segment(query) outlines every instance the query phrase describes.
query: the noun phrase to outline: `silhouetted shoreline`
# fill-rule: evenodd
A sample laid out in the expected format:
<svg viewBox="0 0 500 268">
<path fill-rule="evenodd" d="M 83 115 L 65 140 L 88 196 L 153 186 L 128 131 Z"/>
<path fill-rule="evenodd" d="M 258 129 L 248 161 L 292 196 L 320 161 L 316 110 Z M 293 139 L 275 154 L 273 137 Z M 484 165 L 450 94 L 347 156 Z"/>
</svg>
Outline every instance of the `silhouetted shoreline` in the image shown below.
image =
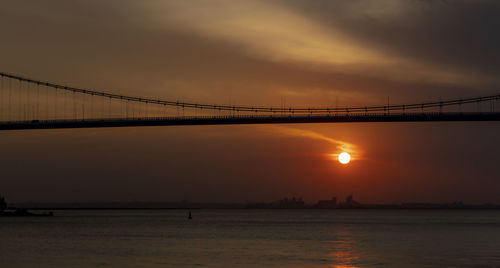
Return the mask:
<svg viewBox="0 0 500 268">
<path fill-rule="evenodd" d="M 32 213 L 27 210 L 27 209 L 14 209 L 16 210 L 6 211 L 0 211 L 0 217 L 49 217 L 54 216 L 53 213 L 54 212 L 42 213 Z"/>
<path fill-rule="evenodd" d="M 0 196 L 0 217 L 42 217 L 53 216 L 53 212 L 52 211 L 47 213 L 33 213 L 29 212 L 27 208 L 11 207 L 8 206 L 6 201 L 4 197 Z"/>
<path fill-rule="evenodd" d="M 245 208 L 250 209 L 500 209 L 500 205 L 496 204 L 465 204 L 460 201 L 449 203 L 408 203 L 408 202 L 397 204 L 364 204 L 354 200 L 353 196 L 351 195 L 346 197 L 345 201 L 337 202 L 337 198 L 333 197 L 328 200 L 320 200 L 314 204 L 307 204 L 299 197 L 286 198 L 269 203 L 247 203 Z"/>
<path fill-rule="evenodd" d="M 500 204 L 465 204 L 460 201 L 449 203 L 408 203 L 408 202 L 397 204 L 364 204 L 355 200 L 352 195 L 348 195 L 344 201 L 337 201 L 336 197 L 326 200 L 319 200 L 315 203 L 311 204 L 306 204 L 304 200 L 300 197 L 285 198 L 271 202 L 222 203 L 194 202 L 190 202 L 185 200 L 176 202 L 90 202 L 42 203 L 33 202 L 15 203 L 8 206 L 4 198 L 0 196 L 0 216 L 51 216 L 53 213 L 39 214 L 30 213 L 28 210 L 142 210 L 165 210 L 220 209 L 322 209 L 416 209 L 500 209 Z"/>
<path fill-rule="evenodd" d="M 315 204 L 305 204 L 299 207 L 281 207 L 272 202 L 266 203 L 191 203 L 180 206 L 176 203 L 125 203 L 35 203 L 17 203 L 16 207 L 28 210 L 121 210 L 175 210 L 198 209 L 278 209 L 291 210 L 295 209 L 326 210 L 398 210 L 428 210 L 451 209 L 458 210 L 462 209 L 467 210 L 486 210 L 490 209 L 495 210 L 500 209 L 500 204 L 474 204 L 452 203 L 412 203 L 390 204 L 359 204 L 355 206 L 344 205 L 327 207 L 322 207 Z"/>
</svg>

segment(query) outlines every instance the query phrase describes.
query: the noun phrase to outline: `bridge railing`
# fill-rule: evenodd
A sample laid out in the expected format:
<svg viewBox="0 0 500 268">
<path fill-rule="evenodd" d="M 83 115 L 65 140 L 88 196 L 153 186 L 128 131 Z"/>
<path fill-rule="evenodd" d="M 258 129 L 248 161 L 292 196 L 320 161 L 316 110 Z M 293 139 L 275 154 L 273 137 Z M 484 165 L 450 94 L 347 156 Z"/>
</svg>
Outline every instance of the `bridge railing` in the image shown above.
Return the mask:
<svg viewBox="0 0 500 268">
<path fill-rule="evenodd" d="M 486 96 L 439 101 L 391 105 L 340 107 L 284 107 L 205 104 L 201 103 L 184 102 L 122 95 L 108 92 L 67 86 L 0 72 L 0 122 L 23 122 L 55 120 L 68 120 L 72 121 L 97 119 L 110 120 L 111 118 L 133 120 L 165 118 L 184 120 L 194 118 L 244 118 L 262 116 L 286 116 L 290 117 L 311 116 L 347 116 L 362 115 L 367 116 L 401 114 L 407 115 L 427 113 L 462 112 L 496 112 L 499 106 L 500 94 Z"/>
<path fill-rule="evenodd" d="M 372 113 L 360 113 L 340 114 L 336 115 L 330 114 L 324 114 L 320 115 L 316 114 L 310 115 L 240 115 L 204 116 L 189 116 L 179 117 L 175 116 L 157 117 L 141 117 L 119 118 L 93 118 L 85 119 L 33 120 L 28 120 L 6 121 L 0 123 L 5 125 L 12 124 L 45 124 L 58 123 L 81 122 L 119 122 L 142 121 L 188 121 L 211 120 L 239 120 L 262 119 L 308 119 L 329 118 L 333 119 L 364 118 L 405 118 L 409 119 L 413 118 L 432 117 L 436 118 L 445 117 L 490 116 L 500 116 L 500 112 L 484 112 L 452 113 L 426 112 L 422 113 L 394 113 L 390 114 Z"/>
</svg>

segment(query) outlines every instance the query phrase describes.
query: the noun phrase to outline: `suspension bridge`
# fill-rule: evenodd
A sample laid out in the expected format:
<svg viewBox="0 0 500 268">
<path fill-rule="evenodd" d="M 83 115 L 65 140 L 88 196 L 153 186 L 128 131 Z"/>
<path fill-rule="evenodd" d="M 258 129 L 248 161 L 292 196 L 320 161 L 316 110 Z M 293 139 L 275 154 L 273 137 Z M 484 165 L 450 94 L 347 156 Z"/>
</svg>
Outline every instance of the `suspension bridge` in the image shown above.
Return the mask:
<svg viewBox="0 0 500 268">
<path fill-rule="evenodd" d="M 439 101 L 392 105 L 340 107 L 303 107 L 226 105 L 186 102 L 130 96 L 108 92 L 68 86 L 24 77 L 7 73 L 0 72 L 0 130 L 113 127 L 192 125 L 306 123 L 384 122 L 492 121 L 500 121 L 500 112 L 496 110 L 500 103 L 500 94 L 486 96 Z"/>
</svg>

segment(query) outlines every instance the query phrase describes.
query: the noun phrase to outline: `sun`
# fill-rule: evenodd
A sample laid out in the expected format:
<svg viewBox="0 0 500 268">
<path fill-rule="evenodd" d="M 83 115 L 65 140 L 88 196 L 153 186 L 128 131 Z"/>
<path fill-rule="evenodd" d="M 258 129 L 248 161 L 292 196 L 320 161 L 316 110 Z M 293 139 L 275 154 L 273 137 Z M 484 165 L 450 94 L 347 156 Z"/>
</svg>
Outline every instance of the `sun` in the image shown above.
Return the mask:
<svg viewBox="0 0 500 268">
<path fill-rule="evenodd" d="M 346 152 L 343 152 L 338 155 L 338 159 L 341 164 L 348 164 L 350 162 L 351 158 L 350 154 Z"/>
</svg>

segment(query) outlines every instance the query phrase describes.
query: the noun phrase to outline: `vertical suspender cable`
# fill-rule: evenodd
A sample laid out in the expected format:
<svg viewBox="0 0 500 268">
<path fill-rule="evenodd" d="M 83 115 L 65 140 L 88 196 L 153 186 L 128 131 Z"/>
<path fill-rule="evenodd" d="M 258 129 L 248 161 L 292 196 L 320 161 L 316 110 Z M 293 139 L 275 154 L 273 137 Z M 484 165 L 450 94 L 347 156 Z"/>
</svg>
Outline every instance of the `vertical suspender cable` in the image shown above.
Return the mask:
<svg viewBox="0 0 500 268">
<path fill-rule="evenodd" d="M 40 86 L 38 82 L 37 83 L 37 93 L 36 110 L 36 119 L 40 120 L 40 91 L 39 93 L 40 89 L 39 86 L 40 88 Z"/>
<path fill-rule="evenodd" d="M 9 78 L 8 87 L 8 100 L 9 98 L 8 107 L 8 111 L 9 121 L 12 121 L 11 106 L 11 100 L 12 96 L 11 92 L 12 88 L 12 80 L 13 79 Z"/>
<path fill-rule="evenodd" d="M 66 90 L 63 90 L 63 106 L 62 119 L 66 119 L 66 94 L 67 94 Z"/>
<path fill-rule="evenodd" d="M 106 110 L 105 105 L 106 107 L 105 103 L 106 105 L 105 98 L 103 97 L 101 98 L 100 99 L 102 103 L 102 105 L 101 118 L 106 118 L 105 111 Z"/>
<path fill-rule="evenodd" d="M 25 114 L 25 120 L 29 120 L 30 116 L 29 117 L 30 113 L 30 93 L 29 95 L 30 89 L 30 84 L 28 81 L 26 84 L 26 97 Z"/>
<path fill-rule="evenodd" d="M 91 104 L 90 112 L 90 118 L 91 120 L 94 116 L 94 103 L 93 98 L 94 100 L 94 96 L 95 95 L 91 94 L 90 99 L 90 106 Z"/>
<path fill-rule="evenodd" d="M 18 103 L 19 105 L 18 110 L 17 121 L 20 121 L 22 118 L 22 82 L 23 81 L 19 80 L 19 84 L 18 97 Z"/>
<path fill-rule="evenodd" d="M 3 75 L 1 75 L 0 80 L 0 87 L 1 93 L 0 102 L 0 113 L 1 113 L 0 117 L 0 121 L 3 121 L 4 115 L 4 102 L 5 104 L 4 95 L 4 79 Z"/>
<path fill-rule="evenodd" d="M 54 87 L 54 115 L 53 117 L 56 121 L 57 119 L 57 87 Z"/>
<path fill-rule="evenodd" d="M 82 94 L 82 120 L 85 120 L 85 94 Z"/>
<path fill-rule="evenodd" d="M 76 94 L 74 90 L 73 92 L 73 107 L 74 117 L 73 115 L 74 120 L 77 120 L 77 111 L 76 102 L 76 98 L 75 100 L 76 96 L 75 96 Z"/>
<path fill-rule="evenodd" d="M 45 99 L 45 113 L 46 117 L 45 120 L 48 120 L 49 118 L 49 88 L 46 84 L 45 87 L 45 92 L 46 90 Z"/>
<path fill-rule="evenodd" d="M 132 102 L 132 109 L 131 107 L 132 111 L 132 118 L 135 118 L 135 106 L 136 108 L 135 102 Z"/>
</svg>

